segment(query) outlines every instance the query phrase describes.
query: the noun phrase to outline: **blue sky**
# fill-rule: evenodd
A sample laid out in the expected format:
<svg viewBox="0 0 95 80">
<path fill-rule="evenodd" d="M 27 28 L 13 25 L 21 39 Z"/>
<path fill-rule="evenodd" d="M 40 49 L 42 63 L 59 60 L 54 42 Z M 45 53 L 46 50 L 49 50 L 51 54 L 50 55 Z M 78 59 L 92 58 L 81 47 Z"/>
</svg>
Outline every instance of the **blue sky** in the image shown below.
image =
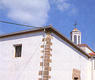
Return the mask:
<svg viewBox="0 0 95 80">
<path fill-rule="evenodd" d="M 74 23 L 77 21 L 77 27 L 82 33 L 82 43 L 84 43 L 88 44 L 91 48 L 95 50 L 95 39 L 94 35 L 95 29 L 95 0 L 34 0 L 13 0 L 0 0 L 0 20 L 3 20 L 18 23 L 31 25 L 39 27 L 40 26 L 45 26 L 50 24 L 60 32 L 69 38 L 70 38 L 70 33 L 74 27 Z M 31 29 L 30 28 L 19 26 L 12 25 L 8 24 L 0 23 L 0 34 L 5 34 L 22 30 L 29 29 Z"/>
</svg>

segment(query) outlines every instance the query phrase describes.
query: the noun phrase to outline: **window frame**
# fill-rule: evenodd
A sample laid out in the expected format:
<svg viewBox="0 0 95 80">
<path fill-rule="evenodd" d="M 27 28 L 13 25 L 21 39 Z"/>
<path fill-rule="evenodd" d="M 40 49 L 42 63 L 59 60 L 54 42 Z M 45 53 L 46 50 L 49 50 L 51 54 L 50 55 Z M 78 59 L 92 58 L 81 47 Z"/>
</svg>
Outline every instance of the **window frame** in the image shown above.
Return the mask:
<svg viewBox="0 0 95 80">
<path fill-rule="evenodd" d="M 14 55 L 16 58 L 21 57 L 22 53 L 22 44 L 16 44 L 14 45 L 15 51 L 15 55 Z M 17 47 L 20 47 L 20 52 L 17 51 Z"/>
</svg>

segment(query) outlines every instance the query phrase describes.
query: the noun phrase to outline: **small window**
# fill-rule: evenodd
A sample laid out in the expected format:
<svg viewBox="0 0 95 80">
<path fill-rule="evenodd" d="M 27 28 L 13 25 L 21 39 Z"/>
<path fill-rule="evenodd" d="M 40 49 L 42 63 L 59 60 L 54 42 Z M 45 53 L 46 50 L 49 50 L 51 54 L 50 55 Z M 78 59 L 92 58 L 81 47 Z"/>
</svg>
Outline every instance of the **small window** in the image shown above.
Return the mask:
<svg viewBox="0 0 95 80">
<path fill-rule="evenodd" d="M 74 77 L 74 80 L 78 80 L 78 77 Z"/>
<path fill-rule="evenodd" d="M 74 43 L 77 44 L 77 37 L 78 36 L 74 35 Z"/>
<path fill-rule="evenodd" d="M 78 44 L 80 44 L 80 36 L 78 36 Z"/>
<path fill-rule="evenodd" d="M 15 49 L 15 57 L 21 57 L 22 47 L 22 45 L 20 44 L 18 45 L 14 45 Z"/>
</svg>

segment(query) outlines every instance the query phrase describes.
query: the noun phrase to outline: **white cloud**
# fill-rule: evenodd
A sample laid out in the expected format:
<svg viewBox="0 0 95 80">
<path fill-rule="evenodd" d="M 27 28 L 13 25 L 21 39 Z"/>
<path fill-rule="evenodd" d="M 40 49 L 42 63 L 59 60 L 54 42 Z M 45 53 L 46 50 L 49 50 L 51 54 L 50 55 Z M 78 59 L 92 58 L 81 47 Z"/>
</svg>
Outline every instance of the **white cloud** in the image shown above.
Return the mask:
<svg viewBox="0 0 95 80">
<path fill-rule="evenodd" d="M 71 4 L 65 3 L 61 4 L 59 4 L 57 5 L 58 9 L 62 11 L 67 10 L 69 9 L 70 5 Z"/>
<path fill-rule="evenodd" d="M 3 10 L 7 10 L 8 12 L 6 13 L 9 18 L 13 20 L 19 22 L 17 23 L 27 24 L 35 26 L 41 26 L 45 25 L 48 19 L 48 13 L 50 9 L 50 3 L 48 2 L 52 2 L 53 4 L 51 5 L 55 4 L 57 9 L 61 10 L 59 11 L 64 11 L 68 10 L 70 12 L 68 13 L 75 14 L 77 9 L 76 10 L 73 6 L 72 8 L 72 4 L 69 3 L 69 0 L 0 0 L 0 8 L 1 12 Z"/>
<path fill-rule="evenodd" d="M 59 10 L 64 11 L 69 9 L 71 5 L 68 1 L 69 0 L 53 0 L 53 1 L 56 5 L 56 6 Z"/>
<path fill-rule="evenodd" d="M 67 11 L 71 14 L 75 14 L 74 15 L 77 13 L 77 9 L 75 8 L 73 4 L 69 3 L 69 0 L 53 0 L 53 3 L 55 3 L 58 10 L 63 11 L 69 10 Z"/>
<path fill-rule="evenodd" d="M 1 4 L 0 8 L 4 9 L 4 8 L 8 10 L 8 12 L 7 16 L 13 20 L 20 22 L 18 23 L 23 23 L 30 24 L 34 26 L 40 26 L 44 25 L 47 21 L 48 17 L 48 12 L 50 8 L 49 1 L 47 0 L 0 0 L 0 6 Z"/>
</svg>

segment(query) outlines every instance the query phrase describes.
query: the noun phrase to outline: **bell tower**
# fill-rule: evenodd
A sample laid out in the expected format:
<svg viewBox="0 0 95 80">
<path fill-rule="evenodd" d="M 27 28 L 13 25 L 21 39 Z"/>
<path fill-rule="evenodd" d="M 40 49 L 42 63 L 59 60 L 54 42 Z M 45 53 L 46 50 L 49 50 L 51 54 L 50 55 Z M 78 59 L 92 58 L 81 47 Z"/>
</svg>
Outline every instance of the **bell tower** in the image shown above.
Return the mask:
<svg viewBox="0 0 95 80">
<path fill-rule="evenodd" d="M 71 35 L 71 41 L 75 43 L 76 44 L 81 44 L 81 33 L 76 27 L 72 30 Z"/>
</svg>

